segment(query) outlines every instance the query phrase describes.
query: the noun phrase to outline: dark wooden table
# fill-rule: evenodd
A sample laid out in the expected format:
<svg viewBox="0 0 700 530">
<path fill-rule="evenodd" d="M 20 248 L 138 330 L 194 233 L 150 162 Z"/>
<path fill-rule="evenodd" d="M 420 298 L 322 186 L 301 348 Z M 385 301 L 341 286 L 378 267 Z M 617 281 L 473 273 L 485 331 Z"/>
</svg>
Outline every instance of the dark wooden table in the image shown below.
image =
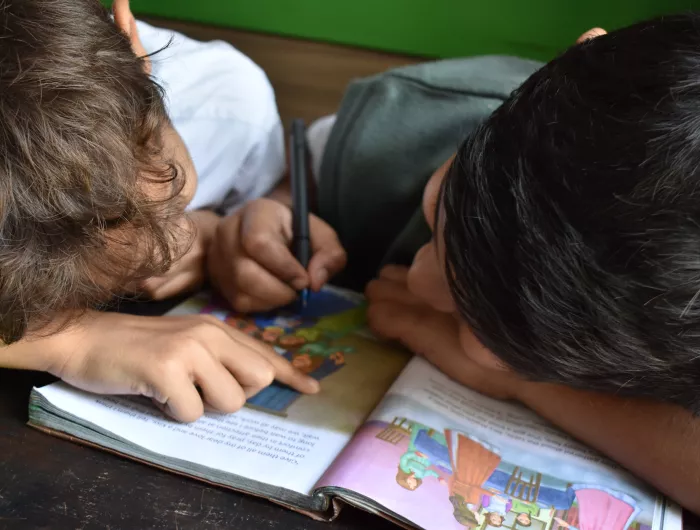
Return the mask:
<svg viewBox="0 0 700 530">
<path fill-rule="evenodd" d="M 28 397 L 32 386 L 40 386 L 53 381 L 47 374 L 0 370 L 0 529 L 75 529 L 136 530 L 159 529 L 311 530 L 351 530 L 369 528 L 376 530 L 396 530 L 395 526 L 379 518 L 349 507 L 345 508 L 339 519 L 332 524 L 317 522 L 263 500 L 209 486 L 93 449 L 88 448 L 41 433 L 26 426 Z M 157 313 L 163 310 L 162 305 L 144 309 L 127 308 L 133 312 Z M 700 530 L 700 525 L 690 521 L 685 528 Z"/>
</svg>

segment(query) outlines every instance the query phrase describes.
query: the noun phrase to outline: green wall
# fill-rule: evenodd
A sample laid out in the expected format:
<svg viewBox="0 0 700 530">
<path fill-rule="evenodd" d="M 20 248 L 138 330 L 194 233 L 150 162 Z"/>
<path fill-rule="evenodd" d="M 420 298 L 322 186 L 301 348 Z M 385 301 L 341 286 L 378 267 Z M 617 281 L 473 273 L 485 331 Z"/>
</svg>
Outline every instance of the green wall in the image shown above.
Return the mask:
<svg viewBox="0 0 700 530">
<path fill-rule="evenodd" d="M 659 14 L 696 8 L 700 10 L 700 0 L 343 0 L 132 0 L 132 9 L 138 14 L 180 19 L 199 22 L 405 53 L 436 57 L 444 57 L 491 53 L 520 55 L 538 59 L 548 59 L 572 43 L 579 34 L 595 25 L 610 29 Z"/>
</svg>

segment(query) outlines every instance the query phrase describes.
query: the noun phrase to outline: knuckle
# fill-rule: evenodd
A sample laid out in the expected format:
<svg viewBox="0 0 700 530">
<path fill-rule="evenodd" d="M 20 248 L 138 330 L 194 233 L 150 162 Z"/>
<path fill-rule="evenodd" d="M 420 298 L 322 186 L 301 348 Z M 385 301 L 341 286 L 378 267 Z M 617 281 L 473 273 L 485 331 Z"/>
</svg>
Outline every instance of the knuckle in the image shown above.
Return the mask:
<svg viewBox="0 0 700 530">
<path fill-rule="evenodd" d="M 144 378 L 130 382 L 130 390 L 131 394 L 141 395 L 145 397 L 151 398 L 158 402 L 163 402 L 165 395 L 159 383 L 151 378 L 143 379 Z"/>
<path fill-rule="evenodd" d="M 199 315 L 198 321 L 192 329 L 186 331 L 183 335 L 184 339 L 183 344 L 186 344 L 190 352 L 198 352 L 206 349 L 206 346 L 216 334 L 224 332 L 222 328 L 224 324 L 213 315 L 207 314 L 203 315 Z"/>
<path fill-rule="evenodd" d="M 365 297 L 371 302 L 377 296 L 379 291 L 381 288 L 381 283 L 376 279 L 372 279 L 367 285 L 365 289 Z"/>
<path fill-rule="evenodd" d="M 198 323 L 189 329 L 174 332 L 170 355 L 179 358 L 183 356 L 185 352 L 192 350 L 192 349 L 201 347 L 199 335 L 202 324 Z"/>
<path fill-rule="evenodd" d="M 252 310 L 252 301 L 249 296 L 242 293 L 236 293 L 232 298 L 231 303 L 235 311 L 239 312 L 244 313 L 248 312 Z"/>
<path fill-rule="evenodd" d="M 346 264 L 347 260 L 347 253 L 342 247 L 338 247 L 335 252 L 333 257 L 340 263 L 344 265 Z"/>
<path fill-rule="evenodd" d="M 170 362 L 178 362 L 182 363 L 191 358 L 192 355 L 200 352 L 203 348 L 203 340 L 205 331 L 210 327 L 206 324 L 201 322 L 188 329 L 183 329 L 172 334 L 172 338 L 169 350 L 165 355 L 166 359 L 170 359 Z"/>
<path fill-rule="evenodd" d="M 272 242 L 272 238 L 269 233 L 261 231 L 252 231 L 243 238 L 242 242 L 244 250 L 251 256 L 256 256 L 265 252 L 268 247 Z"/>
<path fill-rule="evenodd" d="M 370 303 L 367 308 L 366 315 L 368 326 L 374 331 L 381 331 L 385 326 L 386 318 L 386 308 L 385 304 L 377 303 Z"/>
<path fill-rule="evenodd" d="M 149 293 L 148 294 L 152 301 L 161 301 L 169 297 L 172 293 L 167 289 L 159 289 L 159 290 Z"/>
<path fill-rule="evenodd" d="M 345 266 L 347 262 L 347 254 L 345 250 L 339 244 L 333 245 L 328 252 L 328 258 L 331 263 L 336 267 L 341 268 Z"/>
<path fill-rule="evenodd" d="M 214 316 L 210 314 L 203 314 L 198 316 L 200 321 L 199 327 L 203 327 L 208 330 L 210 326 L 219 326 L 219 320 Z"/>
<path fill-rule="evenodd" d="M 188 349 L 186 344 L 182 343 L 181 345 L 175 346 L 167 352 L 161 355 L 157 363 L 154 363 L 154 374 L 155 376 L 164 380 L 176 380 L 181 373 L 186 370 L 185 363 L 186 357 L 184 353 Z"/>
<path fill-rule="evenodd" d="M 264 388 L 272 384 L 275 378 L 275 370 L 270 364 L 266 364 L 266 366 L 260 369 L 255 371 L 251 376 L 251 385 L 257 388 Z"/>
<path fill-rule="evenodd" d="M 244 285 L 255 280 L 255 278 L 258 268 L 256 264 L 251 259 L 240 259 L 235 262 L 233 273 L 235 280 L 238 285 Z"/>
<path fill-rule="evenodd" d="M 243 393 L 236 392 L 238 393 L 232 393 L 224 403 L 222 403 L 221 412 L 228 413 L 233 413 L 238 411 L 243 408 L 246 402 L 245 394 L 244 396 Z"/>
<path fill-rule="evenodd" d="M 141 290 L 147 295 L 151 297 L 153 297 L 156 291 L 155 287 L 152 282 L 147 281 L 141 286 Z"/>
</svg>

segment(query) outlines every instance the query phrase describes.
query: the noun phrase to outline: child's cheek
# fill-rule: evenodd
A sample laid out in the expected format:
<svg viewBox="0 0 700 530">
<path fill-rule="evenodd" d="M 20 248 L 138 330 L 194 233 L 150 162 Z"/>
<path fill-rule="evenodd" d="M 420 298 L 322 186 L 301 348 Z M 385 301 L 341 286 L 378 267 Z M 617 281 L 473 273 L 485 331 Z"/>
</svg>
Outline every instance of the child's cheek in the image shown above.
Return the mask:
<svg viewBox="0 0 700 530">
<path fill-rule="evenodd" d="M 482 344 L 474 334 L 469 326 L 465 323 L 461 322 L 459 326 L 460 343 L 465 354 L 474 362 L 483 368 L 502 372 L 510 370 L 498 357 Z"/>
<path fill-rule="evenodd" d="M 429 243 L 419 249 L 409 270 L 407 282 L 409 291 L 439 312 L 453 313 L 456 309 L 444 273 L 433 244 Z"/>
</svg>

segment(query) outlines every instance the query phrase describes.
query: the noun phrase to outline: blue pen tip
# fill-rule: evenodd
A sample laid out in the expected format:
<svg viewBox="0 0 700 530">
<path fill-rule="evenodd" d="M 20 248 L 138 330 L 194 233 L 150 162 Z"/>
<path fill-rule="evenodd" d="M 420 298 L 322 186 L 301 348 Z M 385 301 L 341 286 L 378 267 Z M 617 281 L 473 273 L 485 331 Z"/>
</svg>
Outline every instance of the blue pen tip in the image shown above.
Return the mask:
<svg viewBox="0 0 700 530">
<path fill-rule="evenodd" d="M 303 308 L 307 308 L 309 295 L 308 289 L 303 289 L 301 293 L 301 303 Z"/>
</svg>

